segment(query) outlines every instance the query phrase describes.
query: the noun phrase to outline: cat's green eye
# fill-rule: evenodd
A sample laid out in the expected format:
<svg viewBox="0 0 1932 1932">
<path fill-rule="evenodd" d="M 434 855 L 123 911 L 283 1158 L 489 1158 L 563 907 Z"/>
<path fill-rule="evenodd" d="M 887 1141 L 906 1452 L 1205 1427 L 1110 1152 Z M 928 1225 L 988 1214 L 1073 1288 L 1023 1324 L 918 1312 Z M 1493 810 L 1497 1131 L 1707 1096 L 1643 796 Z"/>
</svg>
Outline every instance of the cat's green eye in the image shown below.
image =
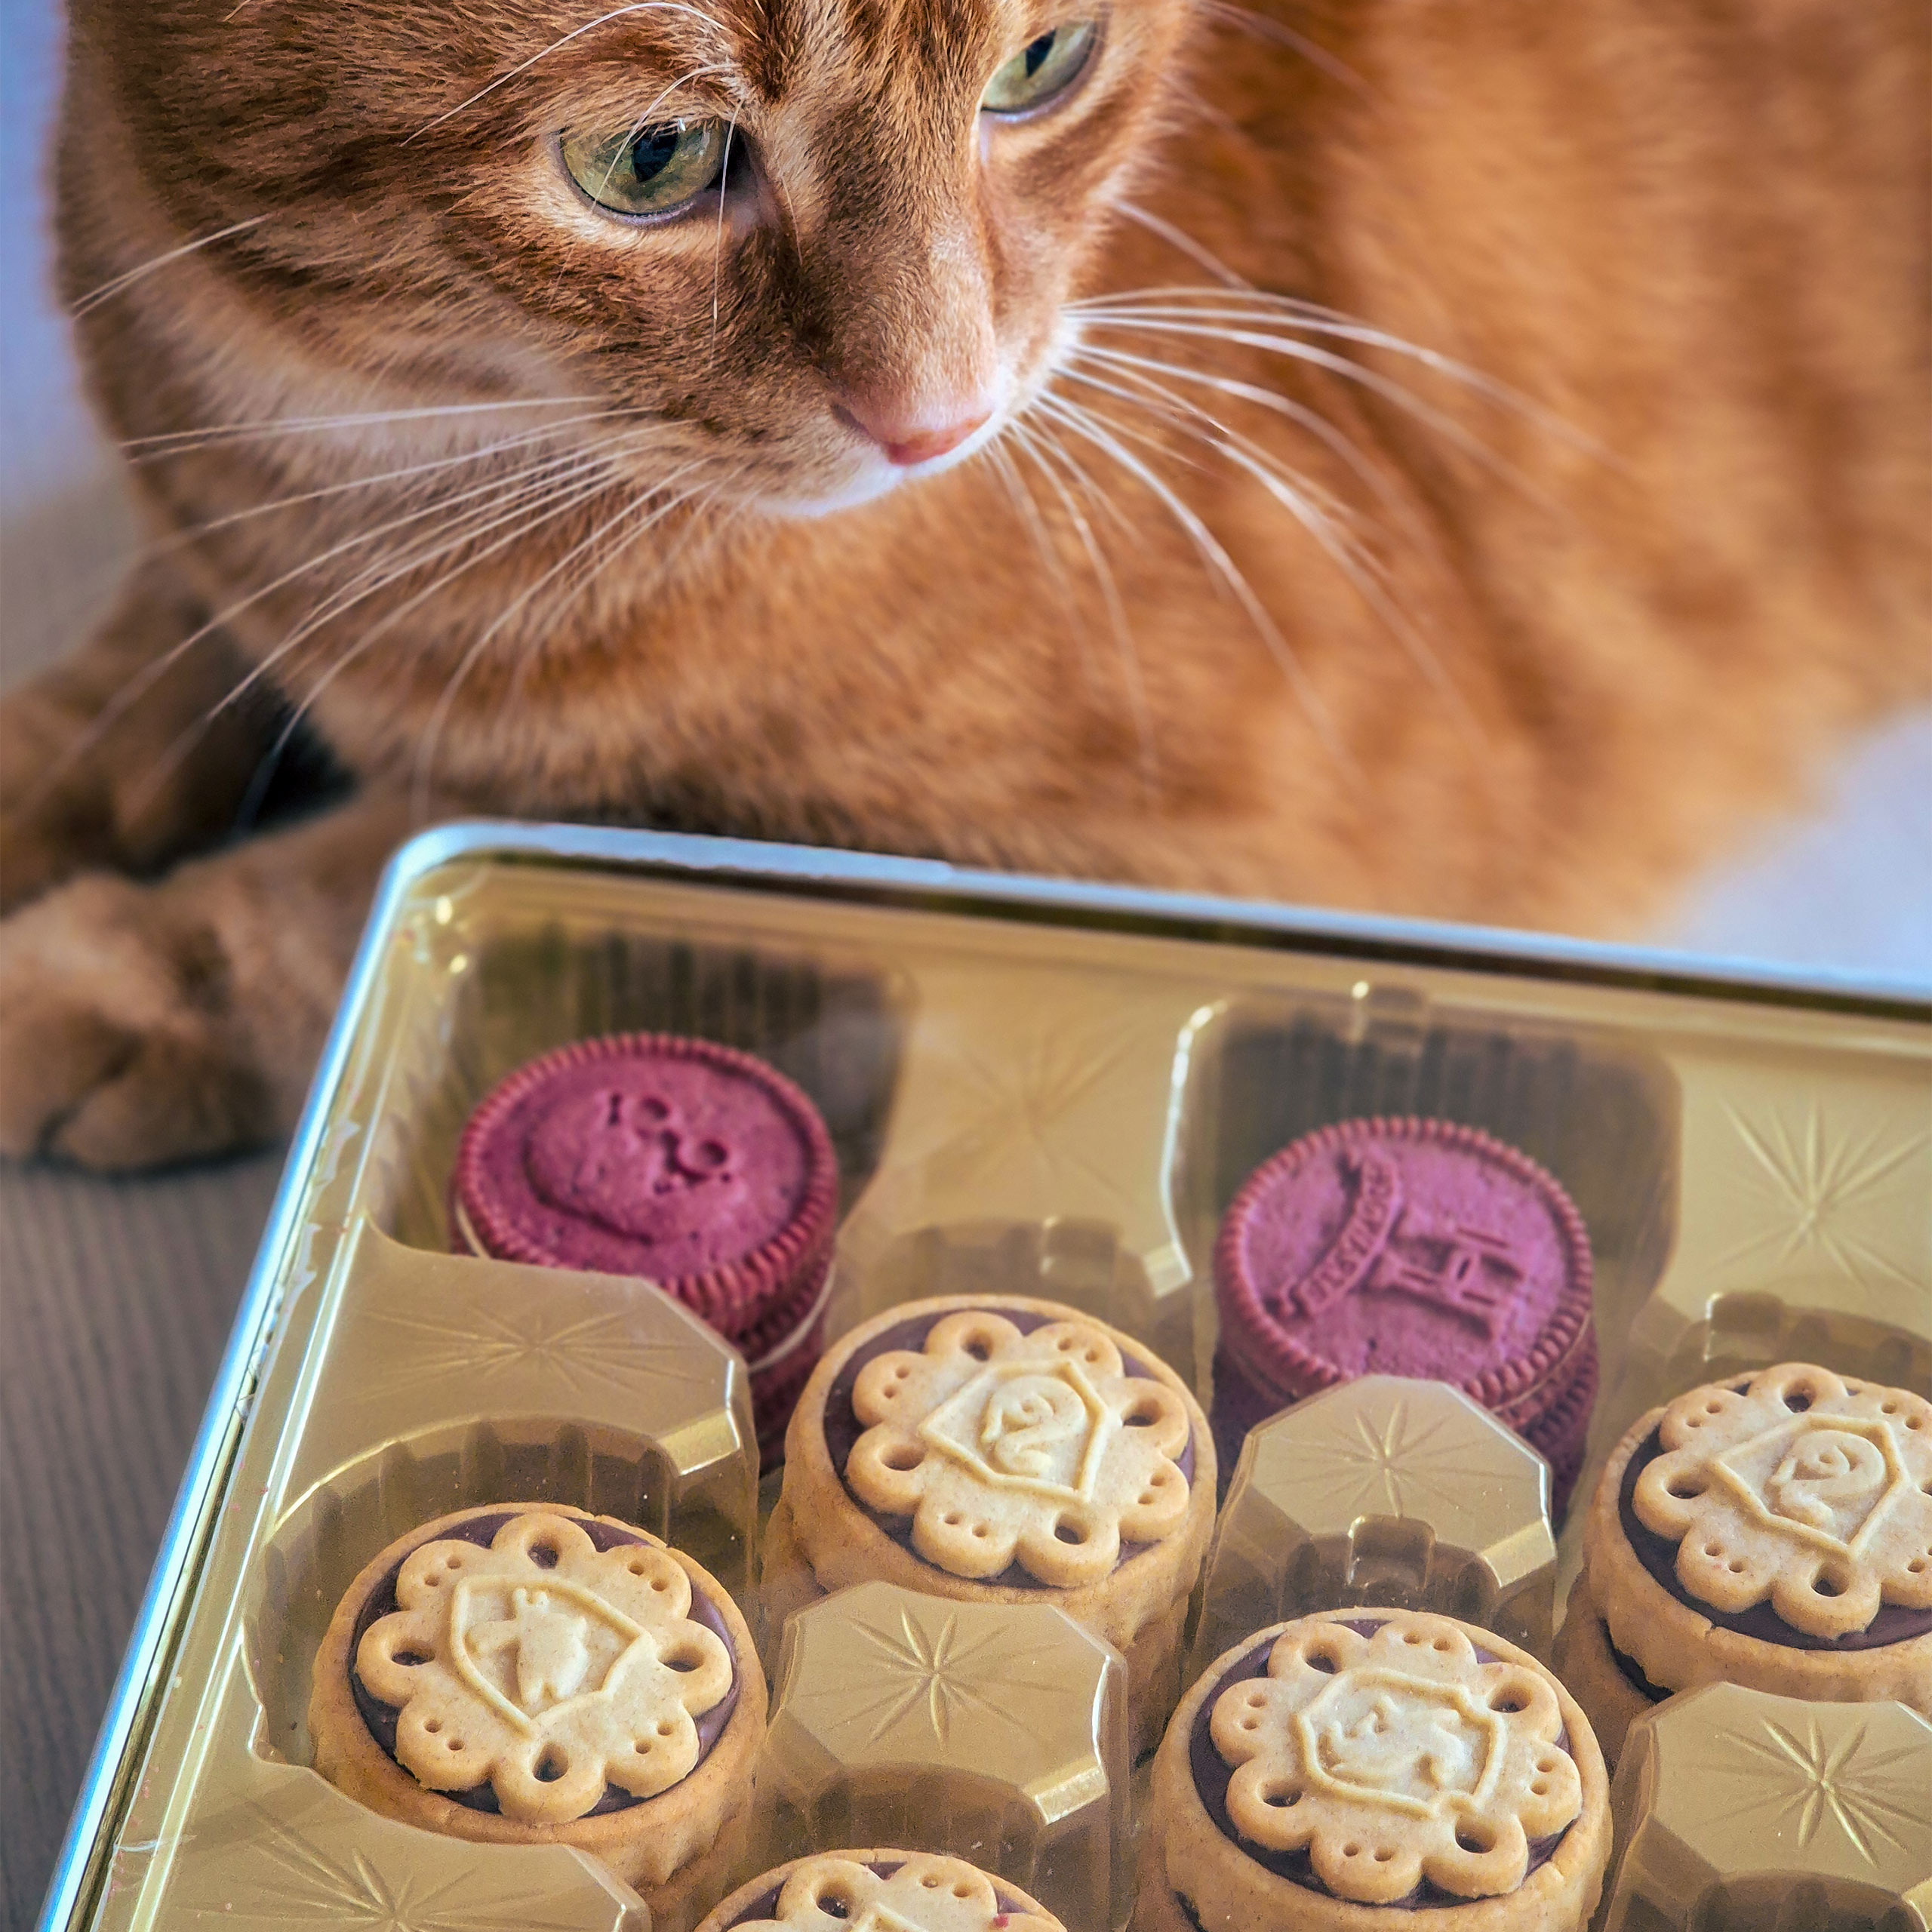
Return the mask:
<svg viewBox="0 0 1932 1932">
<path fill-rule="evenodd" d="M 1066 24 L 1038 36 L 994 74 L 981 99 L 982 110 L 995 114 L 1020 114 L 1041 106 L 1068 88 L 1085 68 L 1097 39 L 1096 26 L 1092 21 Z"/>
<path fill-rule="evenodd" d="M 561 144 L 562 158 L 574 182 L 593 202 L 611 212 L 630 217 L 669 214 L 694 202 L 718 181 L 727 145 L 724 128 L 715 120 L 671 123 L 612 134 L 565 134 Z"/>
</svg>

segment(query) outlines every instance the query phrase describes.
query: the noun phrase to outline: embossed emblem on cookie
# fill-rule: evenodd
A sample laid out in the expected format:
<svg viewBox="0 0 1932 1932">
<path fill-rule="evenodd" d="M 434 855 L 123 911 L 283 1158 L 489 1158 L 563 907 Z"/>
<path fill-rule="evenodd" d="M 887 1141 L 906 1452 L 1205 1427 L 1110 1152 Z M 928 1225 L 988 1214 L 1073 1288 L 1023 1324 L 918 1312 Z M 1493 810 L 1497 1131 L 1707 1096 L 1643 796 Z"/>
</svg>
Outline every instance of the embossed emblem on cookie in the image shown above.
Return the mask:
<svg viewBox="0 0 1932 1932">
<path fill-rule="evenodd" d="M 503 1815 L 525 1823 L 560 1823 L 583 1814 L 614 1785 L 640 1798 L 654 1795 L 688 1775 L 700 1754 L 695 1718 L 721 1703 L 733 1686 L 733 1660 L 716 1633 L 690 1618 L 691 1583 L 682 1567 L 660 1546 L 626 1543 L 600 1553 L 583 1528 L 568 1517 L 530 1512 L 504 1523 L 487 1549 L 459 1540 L 435 1541 L 411 1553 L 396 1577 L 398 1610 L 372 1623 L 358 1644 L 354 1669 L 371 1695 L 398 1708 L 395 1756 L 426 1786 L 448 1791 L 491 1784 Z"/>
<path fill-rule="evenodd" d="M 1229 1818 L 1239 1838 L 1272 1853 L 1307 1850 L 1315 1877 L 1335 1896 L 1365 1904 L 1401 1899 L 1424 1878 L 1461 1897 L 1490 1897 L 1515 1890 L 1527 1871 L 1530 1841 L 1561 1832 L 1581 1814 L 1583 1785 L 1575 1762 L 1557 1743 L 1564 1723 L 1553 1686 L 1540 1672 L 1506 1660 L 1484 1662 L 1463 1629 L 1449 1619 L 1408 1612 L 1391 1617 L 1366 1636 L 1344 1622 L 1312 1618 L 1289 1626 L 1270 1651 L 1266 1677 L 1234 1682 L 1214 1701 L 1209 1734 L 1223 1761 L 1236 1767 L 1226 1792 Z"/>
<path fill-rule="evenodd" d="M 1525 1269 L 1506 1236 L 1435 1214 L 1405 1198 L 1400 1168 L 1388 1152 L 1371 1143 L 1342 1157 L 1341 1167 L 1354 1185 L 1348 1213 L 1334 1238 L 1311 1268 L 1272 1297 L 1277 1306 L 1291 1302 L 1303 1315 L 1315 1315 L 1352 1293 L 1397 1293 L 1439 1307 L 1492 1335 L 1497 1312 L 1524 1280 Z"/>
<path fill-rule="evenodd" d="M 1004 1910 L 993 1880 L 964 1860 L 937 1854 L 881 1855 L 876 1864 L 897 1867 L 884 1872 L 849 1856 L 832 1852 L 808 1858 L 789 1869 L 772 1918 L 739 1921 L 731 1932 L 787 1932 L 840 1923 L 849 1932 L 1062 1932 L 1057 1921 L 1037 1912 Z"/>
<path fill-rule="evenodd" d="M 1044 1371 L 1023 1361 L 987 1368 L 919 1425 L 919 1432 L 930 1444 L 964 1463 L 987 1482 L 1054 1492 L 1082 1501 L 1091 1500 L 1112 1417 L 1076 1363 L 1063 1361 Z"/>
<path fill-rule="evenodd" d="M 1766 1600 L 1792 1629 L 1825 1638 L 1865 1629 L 1884 1603 L 1932 1607 L 1932 1405 L 1907 1392 L 1845 1382 L 1823 1368 L 1789 1364 L 1761 1372 L 1744 1390 L 1716 1387 L 1694 1391 L 1667 1408 L 1658 1429 L 1663 1452 L 1641 1471 L 1632 1500 L 1638 1520 L 1657 1534 L 1679 1539 L 1677 1575 L 1694 1598 L 1730 1614 Z"/>
<path fill-rule="evenodd" d="M 1107 1575 L 1118 1560 L 1121 1542 L 1153 1543 L 1168 1537 L 1186 1518 L 1190 1485 L 1177 1460 L 1189 1442 L 1190 1423 L 1181 1399 L 1159 1381 L 1126 1374 L 1118 1348 L 1097 1325 L 1072 1321 L 1051 1323 L 1026 1334 L 998 1314 L 968 1310 L 938 1321 L 919 1352 L 893 1350 L 866 1364 L 854 1385 L 854 1409 L 865 1429 L 848 1457 L 844 1478 L 857 1497 L 872 1509 L 913 1518 L 912 1541 L 920 1555 L 958 1577 L 995 1577 L 1016 1560 L 1041 1583 L 1067 1587 Z"/>
<path fill-rule="evenodd" d="M 617 1078 L 556 1109 L 536 1129 L 525 1155 L 531 1186 L 539 1198 L 555 1208 L 584 1217 L 619 1233 L 648 1241 L 662 1241 L 703 1229 L 721 1211 L 719 1203 L 743 1194 L 743 1183 L 732 1149 L 718 1136 L 691 1132 L 672 1101 Z"/>
</svg>

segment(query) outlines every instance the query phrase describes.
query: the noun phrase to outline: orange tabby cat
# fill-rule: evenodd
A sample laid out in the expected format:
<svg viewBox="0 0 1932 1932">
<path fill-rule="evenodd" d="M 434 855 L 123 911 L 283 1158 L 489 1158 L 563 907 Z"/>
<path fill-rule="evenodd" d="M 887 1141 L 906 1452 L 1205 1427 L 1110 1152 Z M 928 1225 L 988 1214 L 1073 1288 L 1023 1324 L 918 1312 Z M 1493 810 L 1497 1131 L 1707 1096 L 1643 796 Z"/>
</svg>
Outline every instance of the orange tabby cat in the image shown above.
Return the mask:
<svg viewBox="0 0 1932 1932">
<path fill-rule="evenodd" d="M 1916 0 L 75 0 L 59 181 L 64 277 L 98 402 L 128 444 L 153 540 L 102 635 L 0 711 L 10 918 L 0 932 L 0 1145 L 115 1166 L 214 1149 L 268 1134 L 291 1118 L 383 855 L 414 822 L 457 809 L 678 825 L 1327 903 L 1589 929 L 1625 925 L 1850 721 L 1927 687 L 1927 16 Z M 298 721 L 355 781 L 346 802 L 177 866 L 251 817 L 258 775 Z"/>
</svg>

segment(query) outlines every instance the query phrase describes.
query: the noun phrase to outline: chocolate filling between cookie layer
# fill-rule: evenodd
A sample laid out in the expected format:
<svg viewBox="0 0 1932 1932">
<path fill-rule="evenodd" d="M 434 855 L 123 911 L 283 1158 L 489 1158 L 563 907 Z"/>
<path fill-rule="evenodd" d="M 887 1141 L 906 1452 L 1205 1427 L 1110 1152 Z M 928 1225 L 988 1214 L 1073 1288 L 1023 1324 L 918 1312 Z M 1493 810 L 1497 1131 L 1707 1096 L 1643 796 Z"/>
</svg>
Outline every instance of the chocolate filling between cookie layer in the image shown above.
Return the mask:
<svg viewBox="0 0 1932 1932">
<path fill-rule="evenodd" d="M 1804 1632 L 1785 1623 L 1767 1599 L 1741 1613 L 1724 1613 L 1694 1597 L 1683 1584 L 1676 1571 L 1679 1542 L 1651 1531 L 1635 1514 L 1634 1491 L 1644 1469 L 1665 1452 L 1659 1430 L 1652 1430 L 1631 1457 L 1619 1490 L 1619 1518 L 1627 1541 L 1647 1574 L 1673 1598 L 1707 1619 L 1714 1626 L 1767 1644 L 1804 1651 L 1857 1651 L 1906 1641 L 1932 1633 L 1932 1611 L 1883 1603 L 1866 1628 L 1832 1638 Z"/>
<path fill-rule="evenodd" d="M 1654 1684 L 1634 1659 L 1617 1647 L 1612 1638 L 1607 1623 L 1600 1617 L 1597 1620 L 1603 1641 L 1619 1672 L 1630 1685 L 1652 1704 L 1660 1703 L 1675 1694 Z"/>
<path fill-rule="evenodd" d="M 1324 1896 L 1337 1897 L 1314 1873 L 1310 1851 L 1270 1852 L 1241 1838 L 1228 1810 L 1227 1793 L 1235 1768 L 1227 1764 L 1211 1740 L 1213 1709 L 1230 1686 L 1266 1675 L 1268 1659 L 1280 1635 L 1278 1632 L 1247 1650 L 1218 1680 L 1197 1709 L 1189 1739 L 1190 1767 L 1195 1791 L 1218 1831 L 1247 1857 L 1274 1875 Z M 1425 1878 L 1410 1892 L 1383 1908 L 1411 1910 L 1478 1903 L 1483 1901 L 1449 1891 Z M 1544 1838 L 1530 1840 L 1524 1881 L 1552 1857 L 1571 1827 Z M 1387 1619 L 1372 1617 L 1332 1620 L 1360 1635 L 1371 1636 Z M 1477 1646 L 1475 1653 L 1481 1663 L 1500 1662 L 1497 1655 Z M 1570 1756 L 1567 1727 L 1555 1737 L 1555 1747 Z"/>
<path fill-rule="evenodd" d="M 783 1888 L 781 1883 L 759 1896 L 724 1928 L 724 1932 L 733 1932 L 734 1928 L 774 1917 Z M 889 1878 L 903 1868 L 906 1860 L 868 1861 L 864 1868 L 881 1878 Z M 1006 1915 L 1017 1915 L 1025 1909 L 1018 1900 L 995 1886 L 995 1899 L 998 1912 Z"/>
<path fill-rule="evenodd" d="M 461 1540 L 487 1549 L 503 1525 L 532 1510 L 508 1509 L 480 1515 L 412 1546 L 383 1577 L 364 1603 L 349 1637 L 346 1674 L 352 1695 L 368 1730 L 384 1753 L 406 1772 L 395 1752 L 400 1709 L 375 1697 L 362 1684 L 355 1664 L 361 1639 L 371 1625 L 399 1607 L 395 1593 L 401 1568 L 409 1556 L 431 1542 Z M 728 1630 L 717 1607 L 694 1583 L 689 1617 L 710 1629 L 723 1642 L 732 1663 L 731 1684 L 717 1706 L 695 1719 L 699 1754 L 687 1777 L 701 1764 L 734 1713 L 740 1694 L 739 1660 Z M 641 1533 L 631 1533 L 595 1518 L 570 1518 L 585 1531 L 600 1553 L 623 1545 L 659 1547 Z M 467 1790 L 438 1790 L 436 1794 L 472 1810 L 499 1815 L 501 1810 L 493 1786 L 488 1780 Z M 630 1808 L 651 1801 L 608 1782 L 601 1797 L 582 1817 L 594 1817 Z"/>
<path fill-rule="evenodd" d="M 1024 1335 L 1068 1317 L 1019 1309 L 956 1309 L 894 1324 L 854 1352 L 841 1368 L 826 1394 L 823 1428 L 829 1457 L 849 1500 L 891 1540 L 924 1563 L 912 1543 L 912 1519 L 873 1510 L 864 1504 L 844 1482 L 844 1470 L 852 1449 L 869 1426 L 858 1421 L 852 1402 L 857 1377 L 869 1362 L 894 1350 L 920 1351 L 934 1327 L 954 1315 L 977 1312 L 1006 1320 Z M 988 1587 L 1050 1590 L 1056 1586 L 1039 1582 L 1016 1561 L 994 1577 L 976 1580 Z M 1189 1438 L 1176 1462 L 1192 1492 L 1195 1467 L 1195 1446 L 1191 1428 Z M 1158 1545 L 1122 1540 L 1115 1570 Z M 1155 1380 L 1144 1361 L 1122 1351 L 1123 1373 L 1131 1377 Z"/>
</svg>

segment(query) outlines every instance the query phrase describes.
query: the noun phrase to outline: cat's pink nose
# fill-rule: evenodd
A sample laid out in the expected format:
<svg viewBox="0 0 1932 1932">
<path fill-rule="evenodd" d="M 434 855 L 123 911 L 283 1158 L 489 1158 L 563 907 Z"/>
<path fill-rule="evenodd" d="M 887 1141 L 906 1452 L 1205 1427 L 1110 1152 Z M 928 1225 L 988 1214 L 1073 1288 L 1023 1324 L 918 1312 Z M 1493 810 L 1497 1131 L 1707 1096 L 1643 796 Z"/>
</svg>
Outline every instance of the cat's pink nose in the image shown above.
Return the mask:
<svg viewBox="0 0 1932 1932">
<path fill-rule="evenodd" d="M 944 412 L 940 421 L 921 420 L 854 399 L 843 405 L 843 413 L 878 445 L 890 461 L 897 466 L 912 466 L 943 457 L 964 444 L 988 421 L 992 412 L 989 408 L 975 404 L 953 412 Z"/>
</svg>

